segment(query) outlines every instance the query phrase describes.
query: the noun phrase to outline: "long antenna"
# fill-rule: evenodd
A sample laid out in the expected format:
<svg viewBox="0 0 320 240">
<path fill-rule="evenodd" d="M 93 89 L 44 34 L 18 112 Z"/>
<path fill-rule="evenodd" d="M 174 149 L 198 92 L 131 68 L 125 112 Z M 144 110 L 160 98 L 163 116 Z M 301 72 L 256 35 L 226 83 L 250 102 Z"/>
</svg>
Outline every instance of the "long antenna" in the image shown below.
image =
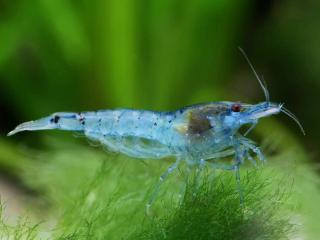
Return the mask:
<svg viewBox="0 0 320 240">
<path fill-rule="evenodd" d="M 263 79 L 262 81 L 259 76 L 255 70 L 252 63 L 251 62 L 245 52 L 241 47 L 238 47 L 239 50 L 242 54 L 246 60 L 255 76 L 259 83 L 263 91 L 267 102 L 271 101 L 270 100 L 269 95 L 269 93 L 266 87 L 263 83 Z"/>
</svg>

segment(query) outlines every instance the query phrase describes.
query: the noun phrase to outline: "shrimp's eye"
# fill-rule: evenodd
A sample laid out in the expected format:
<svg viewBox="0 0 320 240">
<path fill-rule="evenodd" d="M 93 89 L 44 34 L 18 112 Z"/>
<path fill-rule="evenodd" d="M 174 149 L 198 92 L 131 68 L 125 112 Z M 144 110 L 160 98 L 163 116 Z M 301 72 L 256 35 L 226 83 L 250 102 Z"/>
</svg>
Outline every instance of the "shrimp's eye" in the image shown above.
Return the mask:
<svg viewBox="0 0 320 240">
<path fill-rule="evenodd" d="M 241 104 L 237 103 L 236 103 L 231 106 L 231 110 L 234 112 L 240 112 L 241 110 Z"/>
</svg>

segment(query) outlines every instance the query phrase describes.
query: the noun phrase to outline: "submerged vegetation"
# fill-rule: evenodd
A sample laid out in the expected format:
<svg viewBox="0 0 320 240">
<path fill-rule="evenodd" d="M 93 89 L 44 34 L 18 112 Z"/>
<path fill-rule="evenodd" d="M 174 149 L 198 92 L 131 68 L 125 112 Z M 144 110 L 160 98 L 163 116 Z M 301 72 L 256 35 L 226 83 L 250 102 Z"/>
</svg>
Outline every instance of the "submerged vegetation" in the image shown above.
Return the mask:
<svg viewBox="0 0 320 240">
<path fill-rule="evenodd" d="M 200 176 L 195 173 L 186 178 L 184 167 L 171 176 L 161 189 L 161 193 L 152 207 L 149 215 L 145 215 L 145 205 L 159 175 L 170 163 L 166 161 L 141 162 L 113 155 L 109 155 L 70 144 L 62 144 L 56 147 L 64 147 L 61 152 L 53 150 L 45 154 L 38 154 L 38 164 L 34 166 L 26 164 L 22 177 L 30 188 L 44 190 L 43 201 L 50 205 L 50 210 L 46 210 L 41 203 L 37 204 L 42 216 L 46 213 L 47 217 L 40 225 L 22 221 L 14 227 L 10 227 L 2 221 L 1 230 L 2 238 L 23 235 L 27 239 L 40 239 L 40 236 L 46 236 L 50 239 L 287 239 L 293 228 L 287 206 L 286 201 L 291 191 L 291 180 L 283 180 L 283 184 L 278 185 L 276 174 L 271 178 L 265 177 L 271 173 L 268 169 L 242 170 L 241 186 L 246 202 L 241 209 L 236 183 L 233 172 L 216 171 L 205 168 Z M 53 227 L 48 227 L 49 219 L 55 222 Z"/>
<path fill-rule="evenodd" d="M 246 173 L 242 179 L 243 193 L 245 197 L 245 203 L 244 207 L 240 207 L 239 200 L 239 194 L 236 190 L 233 176 L 225 173 L 214 176 L 205 175 L 200 184 L 194 179 L 189 180 L 187 186 L 186 191 L 181 202 L 178 206 L 174 207 L 166 205 L 168 210 L 164 216 L 149 219 L 144 229 L 135 233 L 131 239 L 239 239 L 289 239 L 289 235 L 293 229 L 292 223 L 290 223 L 288 215 L 283 214 L 281 208 L 284 203 L 287 193 L 283 192 L 284 185 L 280 191 L 270 191 L 269 183 L 265 179 L 261 178 L 259 171 L 252 171 Z"/>
</svg>

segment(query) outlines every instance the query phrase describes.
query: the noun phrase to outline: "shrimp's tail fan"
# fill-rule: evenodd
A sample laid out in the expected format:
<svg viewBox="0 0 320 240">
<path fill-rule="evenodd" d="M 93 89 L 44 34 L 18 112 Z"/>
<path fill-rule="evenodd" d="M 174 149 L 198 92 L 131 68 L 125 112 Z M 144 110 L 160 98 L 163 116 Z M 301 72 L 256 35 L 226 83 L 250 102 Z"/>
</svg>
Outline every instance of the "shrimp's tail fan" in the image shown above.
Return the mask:
<svg viewBox="0 0 320 240">
<path fill-rule="evenodd" d="M 57 128 L 52 124 L 50 122 L 47 118 L 43 118 L 38 120 L 33 121 L 25 122 L 17 126 L 14 130 L 11 131 L 6 135 L 10 136 L 23 131 L 32 131 L 41 130 L 52 129 Z"/>
<path fill-rule="evenodd" d="M 64 130 L 79 131 L 83 130 L 83 126 L 77 117 L 77 114 L 73 113 L 67 113 L 61 112 L 63 113 L 55 113 L 50 116 L 46 117 L 36 120 L 23 123 L 17 126 L 14 130 L 11 131 L 6 135 L 10 136 L 23 131 L 35 131 L 42 130 L 57 129 Z"/>
</svg>

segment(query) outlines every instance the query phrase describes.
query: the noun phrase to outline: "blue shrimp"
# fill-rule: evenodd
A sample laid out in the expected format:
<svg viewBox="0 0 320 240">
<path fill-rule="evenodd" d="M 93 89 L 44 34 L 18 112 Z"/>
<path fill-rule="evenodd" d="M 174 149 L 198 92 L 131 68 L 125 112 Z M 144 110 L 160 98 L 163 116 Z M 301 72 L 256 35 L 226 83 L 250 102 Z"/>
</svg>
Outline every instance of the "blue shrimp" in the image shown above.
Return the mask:
<svg viewBox="0 0 320 240">
<path fill-rule="evenodd" d="M 122 153 L 131 157 L 146 159 L 159 159 L 167 157 L 175 157 L 175 161 L 160 178 L 159 184 L 158 184 L 148 203 L 148 207 L 152 204 L 160 185 L 178 166 L 183 159 L 189 166 L 206 164 L 216 169 L 230 170 L 235 171 L 238 185 L 240 180 L 239 169 L 245 158 L 253 162 L 250 152 L 254 153 L 260 161 L 264 161 L 264 157 L 259 148 L 246 136 L 256 125 L 259 119 L 282 112 L 292 118 L 299 126 L 304 134 L 303 129 L 297 118 L 281 104 L 269 102 L 269 94 L 267 88 L 260 79 L 244 52 L 240 48 L 264 91 L 266 101 L 256 104 L 245 104 L 237 102 L 211 102 L 185 107 L 176 111 L 165 112 L 125 109 L 105 110 L 93 112 L 83 112 L 79 113 L 59 112 L 37 120 L 23 123 L 17 126 L 13 131 L 9 132 L 8 136 L 24 131 L 55 129 L 82 132 L 90 139 L 97 141 L 106 146 L 109 150 Z M 231 156 L 234 159 L 232 165 L 217 163 L 217 159 Z M 251 125 L 245 134 L 241 134 L 239 130 L 244 125 Z M 240 199 L 241 205 L 243 200 L 240 193 Z"/>
</svg>

